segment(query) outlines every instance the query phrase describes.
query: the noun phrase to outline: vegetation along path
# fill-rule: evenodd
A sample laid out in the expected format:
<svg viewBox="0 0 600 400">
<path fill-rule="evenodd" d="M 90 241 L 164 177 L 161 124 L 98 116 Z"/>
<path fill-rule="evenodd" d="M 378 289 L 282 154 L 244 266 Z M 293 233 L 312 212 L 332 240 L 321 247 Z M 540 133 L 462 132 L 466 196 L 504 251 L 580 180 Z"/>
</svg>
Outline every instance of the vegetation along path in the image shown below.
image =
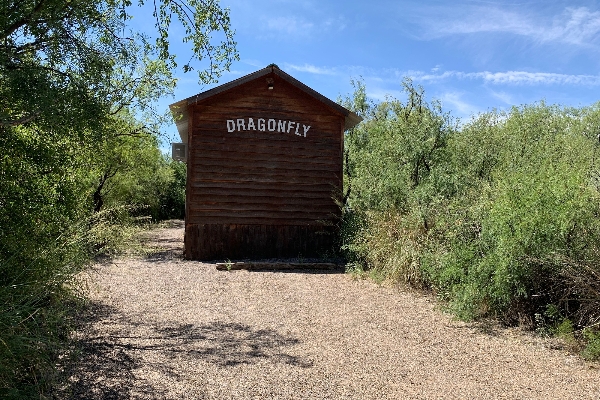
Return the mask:
<svg viewBox="0 0 600 400">
<path fill-rule="evenodd" d="M 152 233 L 152 245 L 157 249 L 148 257 L 123 259 L 99 266 L 90 277 L 91 317 L 75 338 L 83 351 L 71 374 L 70 398 L 113 399 L 397 399 L 416 398 L 600 399 L 600 372 L 594 364 L 588 364 L 543 340 L 519 331 L 487 325 L 456 322 L 441 312 L 429 297 L 377 285 L 367 280 L 355 280 L 348 274 L 325 272 L 275 272 L 217 271 L 214 264 L 187 261 L 180 258 L 183 236 L 182 223 Z"/>
</svg>

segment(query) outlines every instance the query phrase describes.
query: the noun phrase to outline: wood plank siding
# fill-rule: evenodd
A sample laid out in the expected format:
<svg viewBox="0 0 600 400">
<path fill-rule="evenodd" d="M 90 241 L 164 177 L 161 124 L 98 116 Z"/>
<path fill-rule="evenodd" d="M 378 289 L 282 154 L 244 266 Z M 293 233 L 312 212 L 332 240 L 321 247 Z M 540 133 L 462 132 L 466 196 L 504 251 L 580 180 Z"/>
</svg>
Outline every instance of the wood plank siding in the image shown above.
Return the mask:
<svg viewBox="0 0 600 400">
<path fill-rule="evenodd" d="M 335 199 L 339 199 L 343 182 L 342 172 L 343 133 L 346 125 L 346 116 L 343 111 L 291 81 L 282 71 L 273 68 L 270 72 L 228 87 L 204 98 L 190 100 L 187 107 L 188 129 L 188 174 L 187 178 L 185 247 L 187 258 L 199 260 L 286 257 L 315 257 L 332 248 L 337 233 L 334 227 L 341 213 Z"/>
</svg>

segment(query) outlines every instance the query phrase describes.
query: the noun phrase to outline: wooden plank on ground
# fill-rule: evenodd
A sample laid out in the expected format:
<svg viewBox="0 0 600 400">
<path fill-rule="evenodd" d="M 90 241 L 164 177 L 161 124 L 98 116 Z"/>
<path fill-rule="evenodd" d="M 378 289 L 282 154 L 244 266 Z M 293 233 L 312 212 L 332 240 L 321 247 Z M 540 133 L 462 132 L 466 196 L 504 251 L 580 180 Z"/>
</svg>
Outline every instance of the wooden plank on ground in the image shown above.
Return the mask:
<svg viewBox="0 0 600 400">
<path fill-rule="evenodd" d="M 338 270 L 343 269 L 342 265 L 334 263 L 318 262 L 308 262 L 304 263 L 292 262 L 227 262 L 223 263 L 216 263 L 216 269 L 221 271 L 240 270 L 250 270 L 248 271 L 257 270 Z"/>
</svg>

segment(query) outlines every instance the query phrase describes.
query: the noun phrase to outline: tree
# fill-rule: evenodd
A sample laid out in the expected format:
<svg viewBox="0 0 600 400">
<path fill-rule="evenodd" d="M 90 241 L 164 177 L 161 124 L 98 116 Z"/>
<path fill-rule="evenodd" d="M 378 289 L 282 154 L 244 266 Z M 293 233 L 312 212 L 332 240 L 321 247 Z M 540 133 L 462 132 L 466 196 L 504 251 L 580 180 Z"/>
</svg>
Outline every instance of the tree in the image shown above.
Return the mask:
<svg viewBox="0 0 600 400">
<path fill-rule="evenodd" d="M 442 155 L 447 137 L 453 130 L 452 122 L 448 114 L 442 112 L 439 102 L 426 103 L 422 87 L 415 87 L 409 79 L 405 79 L 402 83 L 407 98 L 405 102 L 391 98 L 376 105 L 368 102 L 363 84 L 359 82 L 353 100 L 348 99 L 345 104 L 358 111 L 366 120 L 346 135 L 345 146 L 345 159 L 346 185 L 352 185 L 352 190 L 347 196 L 349 205 L 356 209 L 371 209 L 384 210 L 392 208 L 405 212 L 410 206 L 411 193 L 419 190 L 421 185 L 429 176 L 433 167 L 439 160 Z"/>
<path fill-rule="evenodd" d="M 154 38 L 127 32 L 127 21 L 131 18 L 127 8 L 132 6 L 131 0 L 1 0 L 0 29 L 0 125 L 4 129 L 35 121 L 41 128 L 67 124 L 76 127 L 90 126 L 108 113 L 125 105 L 130 106 L 137 101 L 142 105 L 139 89 L 141 85 L 147 85 L 158 65 L 162 66 L 162 78 L 170 78 L 170 74 L 177 66 L 175 58 L 169 51 L 169 30 L 175 19 L 185 30 L 184 42 L 191 42 L 194 52 L 193 58 L 182 67 L 184 71 L 193 70 L 193 62 L 208 58 L 208 68 L 199 70 L 199 80 L 204 83 L 214 82 L 220 75 L 238 57 L 229 23 L 228 10 L 222 10 L 217 0 L 152 0 L 157 34 Z M 154 87 L 169 86 L 169 80 L 154 80 Z M 211 40 L 213 35 L 220 32 L 224 38 L 216 44 Z M 149 0 L 139 0 L 138 5 L 143 6 Z"/>
<path fill-rule="evenodd" d="M 91 259 L 90 232 L 96 209 L 129 180 L 149 183 L 152 169 L 163 171 L 163 161 L 157 146 L 158 123 L 154 118 L 153 100 L 171 91 L 176 83 L 172 72 L 178 67 L 169 49 L 169 29 L 177 22 L 186 32 L 183 40 L 190 43 L 195 55 L 182 67 L 184 71 L 198 70 L 200 83 L 213 82 L 237 57 L 228 11 L 220 8 L 217 0 L 140 0 L 134 5 L 131 0 L 0 0 L 0 397 L 30 398 L 43 397 L 46 371 L 53 366 L 60 342 L 66 337 L 64 315 L 68 312 L 69 285 L 64 285 Z M 152 37 L 128 32 L 129 9 L 138 5 L 152 7 L 157 34 Z M 111 184 L 114 192 L 107 195 L 106 190 Z"/>
</svg>

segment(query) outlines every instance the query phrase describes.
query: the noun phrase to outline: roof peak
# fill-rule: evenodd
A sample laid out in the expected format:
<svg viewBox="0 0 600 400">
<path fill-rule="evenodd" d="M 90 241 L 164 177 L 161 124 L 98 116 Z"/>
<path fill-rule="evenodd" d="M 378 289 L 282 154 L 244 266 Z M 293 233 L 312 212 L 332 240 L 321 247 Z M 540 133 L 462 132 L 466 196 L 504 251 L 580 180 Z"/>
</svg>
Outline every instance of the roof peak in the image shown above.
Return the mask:
<svg viewBox="0 0 600 400">
<path fill-rule="evenodd" d="M 345 118 L 345 128 L 350 129 L 362 121 L 361 117 L 337 103 L 319 93 L 282 70 L 275 64 L 271 62 L 267 67 L 241 77 L 198 94 L 182 100 L 170 105 L 170 109 L 174 115 L 180 115 L 178 126 L 181 125 L 183 130 L 183 125 L 187 120 L 187 106 L 221 93 L 253 80 L 269 74 L 275 74 L 294 86 L 320 101 L 334 110 L 341 113 Z"/>
</svg>

